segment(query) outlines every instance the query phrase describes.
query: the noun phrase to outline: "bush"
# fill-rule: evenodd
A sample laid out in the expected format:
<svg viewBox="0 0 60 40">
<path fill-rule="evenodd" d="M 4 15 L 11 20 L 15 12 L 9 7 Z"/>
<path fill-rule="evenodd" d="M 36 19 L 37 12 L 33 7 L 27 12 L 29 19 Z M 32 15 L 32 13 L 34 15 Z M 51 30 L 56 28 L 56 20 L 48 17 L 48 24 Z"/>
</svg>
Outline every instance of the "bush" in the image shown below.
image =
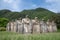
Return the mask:
<svg viewBox="0 0 60 40">
<path fill-rule="evenodd" d="M 0 27 L 0 31 L 6 31 L 6 28 L 4 27 Z"/>
<path fill-rule="evenodd" d="M 9 21 L 7 18 L 0 18 L 0 27 L 6 27 L 6 26 Z"/>
</svg>

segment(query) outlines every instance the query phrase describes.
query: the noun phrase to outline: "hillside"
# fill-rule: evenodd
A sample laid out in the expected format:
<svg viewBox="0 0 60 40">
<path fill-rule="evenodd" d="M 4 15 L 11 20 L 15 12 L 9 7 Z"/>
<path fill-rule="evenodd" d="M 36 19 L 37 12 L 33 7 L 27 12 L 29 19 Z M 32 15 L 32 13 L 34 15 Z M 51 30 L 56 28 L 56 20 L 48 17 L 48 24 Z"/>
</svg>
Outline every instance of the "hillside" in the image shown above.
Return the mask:
<svg viewBox="0 0 60 40">
<path fill-rule="evenodd" d="M 51 19 L 49 20 L 54 20 L 56 23 L 58 28 L 60 28 L 60 13 L 57 13 L 57 14 L 53 12 L 43 8 L 35 8 L 37 9 L 25 10 L 24 10 L 20 12 L 13 12 L 9 10 L 5 9 L 4 10 L 0 10 L 0 18 L 5 18 L 4 20 L 8 19 L 9 21 L 21 18 L 23 18 L 27 15 L 29 15 L 29 18 L 33 19 L 34 17 L 38 17 L 39 21 L 40 20 L 43 18 L 46 20 Z M 0 26 L 4 24 L 3 23 L 4 21 L 1 22 L 2 24 Z M 2 19 L 2 20 L 3 20 L 4 19 Z M 5 23 L 5 25 L 6 25 L 6 24 Z"/>
<path fill-rule="evenodd" d="M 4 18 L 2 17 L 7 18 L 11 20 L 13 19 L 17 19 L 21 17 L 22 18 L 23 18 L 27 15 L 29 15 L 30 18 L 34 18 L 36 16 L 40 19 L 44 18 L 45 16 L 46 19 L 51 18 L 54 14 L 54 13 L 46 9 L 42 8 L 38 8 L 29 10 L 24 10 L 21 12 L 13 12 L 9 10 L 0 10 L 0 18 Z"/>
</svg>

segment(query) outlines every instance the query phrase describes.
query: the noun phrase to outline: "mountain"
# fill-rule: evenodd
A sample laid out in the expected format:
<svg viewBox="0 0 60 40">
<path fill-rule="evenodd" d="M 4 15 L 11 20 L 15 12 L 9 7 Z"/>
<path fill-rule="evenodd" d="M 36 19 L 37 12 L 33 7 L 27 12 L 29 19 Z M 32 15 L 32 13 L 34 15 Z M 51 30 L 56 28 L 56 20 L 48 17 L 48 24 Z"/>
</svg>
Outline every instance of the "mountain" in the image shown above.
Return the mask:
<svg viewBox="0 0 60 40">
<path fill-rule="evenodd" d="M 17 19 L 21 17 L 22 18 L 23 18 L 27 15 L 29 15 L 30 18 L 33 18 L 37 16 L 39 19 L 45 18 L 46 19 L 50 18 L 49 19 L 54 15 L 55 15 L 55 13 L 43 8 L 37 8 L 35 9 L 28 10 L 24 10 L 21 12 L 13 12 L 9 10 L 5 9 L 7 10 L 0 10 L 0 18 L 7 18 L 11 20 L 13 19 Z"/>
<path fill-rule="evenodd" d="M 20 12 L 13 12 L 9 10 L 5 9 L 4 10 L 0 10 L 0 19 L 3 20 L 2 22 L 4 22 L 4 21 L 5 20 L 8 19 L 9 21 L 21 18 L 23 18 L 27 15 L 29 15 L 29 18 L 32 19 L 36 17 L 38 17 L 39 21 L 40 20 L 44 18 L 46 20 L 51 19 L 49 20 L 54 20 L 56 23 L 58 28 L 60 28 L 60 13 L 55 13 L 44 8 L 35 8 L 37 9 L 25 10 L 24 10 Z M 3 24 L 3 23 L 0 25 L 2 26 Z M 6 26 L 6 25 L 7 24 L 3 25 Z M 3 19 L 1 19 L 2 17 Z M 5 19 L 5 18 L 6 18 L 6 19 Z"/>
</svg>

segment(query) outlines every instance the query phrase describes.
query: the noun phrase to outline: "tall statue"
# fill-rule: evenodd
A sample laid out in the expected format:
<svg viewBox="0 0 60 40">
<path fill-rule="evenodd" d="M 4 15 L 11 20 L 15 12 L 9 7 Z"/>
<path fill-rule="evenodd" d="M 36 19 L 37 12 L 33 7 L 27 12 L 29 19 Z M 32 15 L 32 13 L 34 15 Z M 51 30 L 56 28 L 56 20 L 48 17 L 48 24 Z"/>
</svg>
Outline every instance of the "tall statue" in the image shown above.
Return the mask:
<svg viewBox="0 0 60 40">
<path fill-rule="evenodd" d="M 26 15 L 26 17 L 22 19 L 22 21 L 24 25 L 24 33 L 30 33 L 30 29 L 31 31 L 30 26 L 30 18 L 29 20 L 28 15 Z"/>
<path fill-rule="evenodd" d="M 40 28 L 39 21 L 37 17 L 34 17 L 36 18 L 32 20 L 32 33 L 40 33 Z"/>
<path fill-rule="evenodd" d="M 40 22 L 41 30 L 42 33 L 46 33 L 47 31 L 47 25 L 44 20 L 43 18 Z"/>
<path fill-rule="evenodd" d="M 7 28 L 6 29 L 7 31 L 11 31 L 11 22 L 9 21 L 8 25 L 7 23 Z"/>
<path fill-rule="evenodd" d="M 51 24 L 52 26 L 52 30 L 53 32 L 57 31 L 57 27 L 55 22 L 53 20 Z"/>
<path fill-rule="evenodd" d="M 49 32 L 53 32 L 57 31 L 56 23 L 54 21 L 50 21 L 48 18 L 47 22 L 43 20 L 45 19 L 43 17 L 43 19 L 39 21 L 38 18 L 38 17 L 33 18 L 35 19 L 29 19 L 28 15 L 26 15 L 26 17 L 22 19 L 20 17 L 19 19 L 14 21 L 10 21 L 7 25 L 7 29 L 6 27 L 7 31 L 8 31 L 21 33 L 22 35 L 22 33 L 25 34 L 32 34 L 30 33 L 37 34 Z"/>
<path fill-rule="evenodd" d="M 50 20 L 48 18 L 47 23 L 48 32 L 52 32 L 53 30 L 52 29 L 52 25 Z"/>
</svg>

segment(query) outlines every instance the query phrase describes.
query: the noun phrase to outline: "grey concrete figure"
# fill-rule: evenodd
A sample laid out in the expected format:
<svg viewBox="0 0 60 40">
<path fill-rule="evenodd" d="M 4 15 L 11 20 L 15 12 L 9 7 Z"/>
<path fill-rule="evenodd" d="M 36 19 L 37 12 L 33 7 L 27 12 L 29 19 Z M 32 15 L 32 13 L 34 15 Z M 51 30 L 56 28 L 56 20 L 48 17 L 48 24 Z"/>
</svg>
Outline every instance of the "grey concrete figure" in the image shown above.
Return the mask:
<svg viewBox="0 0 60 40">
<path fill-rule="evenodd" d="M 11 32 L 13 32 L 13 22 L 9 23 L 11 24 Z"/>
<path fill-rule="evenodd" d="M 53 21 L 52 21 L 51 25 L 52 23 L 52 28 L 53 32 L 57 31 L 56 23 Z"/>
<path fill-rule="evenodd" d="M 50 32 L 56 32 L 57 31 L 57 27 L 55 22 L 54 21 L 50 22 L 49 19 L 46 23 L 46 20 L 45 22 L 43 18 L 40 22 L 38 19 L 38 17 L 35 17 L 35 19 L 29 19 L 27 14 L 26 17 L 21 20 L 19 17 L 19 20 L 11 21 L 7 24 L 6 30 L 8 31 L 15 32 L 23 34 L 37 34 Z"/>
<path fill-rule="evenodd" d="M 10 21 L 7 25 L 7 26 L 6 30 L 9 31 L 11 31 L 11 26 Z"/>
<path fill-rule="evenodd" d="M 42 20 L 41 22 L 40 20 L 41 31 L 42 33 L 46 33 L 47 31 L 47 24 Z"/>
<path fill-rule="evenodd" d="M 14 32 L 16 32 L 16 22 L 14 22 Z"/>
<path fill-rule="evenodd" d="M 24 33 L 27 34 L 29 33 L 29 28 L 30 24 L 29 26 L 30 22 L 30 19 L 28 18 L 28 14 L 25 19 L 24 17 L 22 20 L 23 25 L 24 23 Z"/>
<path fill-rule="evenodd" d="M 53 32 L 52 28 L 52 24 L 48 19 L 47 24 L 48 28 L 48 32 Z"/>
<path fill-rule="evenodd" d="M 32 26 L 33 30 L 32 28 L 33 33 L 40 33 L 40 28 L 39 21 L 36 16 L 35 19 L 32 20 Z"/>
</svg>

